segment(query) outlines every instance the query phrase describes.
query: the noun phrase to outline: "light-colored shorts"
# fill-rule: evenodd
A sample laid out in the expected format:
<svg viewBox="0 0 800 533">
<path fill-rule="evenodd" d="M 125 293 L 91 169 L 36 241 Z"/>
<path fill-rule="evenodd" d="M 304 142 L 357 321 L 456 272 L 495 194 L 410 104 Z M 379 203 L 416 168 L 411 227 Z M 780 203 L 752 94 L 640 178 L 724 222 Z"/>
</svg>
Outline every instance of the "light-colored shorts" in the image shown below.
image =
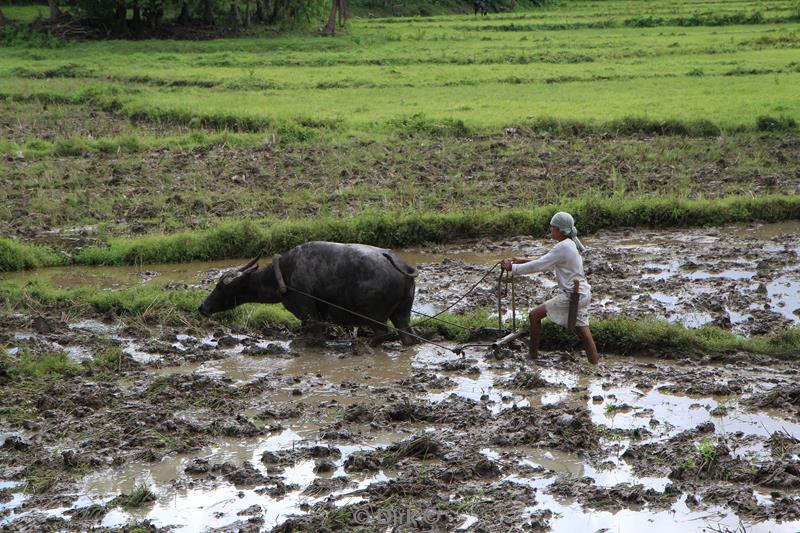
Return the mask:
<svg viewBox="0 0 800 533">
<path fill-rule="evenodd" d="M 547 317 L 555 323 L 565 327 L 568 325 L 570 295 L 560 290 L 557 295 L 544 303 L 546 309 Z M 588 326 L 588 308 L 591 298 L 591 292 L 587 290 L 586 294 L 580 293 L 576 322 L 576 326 Z"/>
</svg>

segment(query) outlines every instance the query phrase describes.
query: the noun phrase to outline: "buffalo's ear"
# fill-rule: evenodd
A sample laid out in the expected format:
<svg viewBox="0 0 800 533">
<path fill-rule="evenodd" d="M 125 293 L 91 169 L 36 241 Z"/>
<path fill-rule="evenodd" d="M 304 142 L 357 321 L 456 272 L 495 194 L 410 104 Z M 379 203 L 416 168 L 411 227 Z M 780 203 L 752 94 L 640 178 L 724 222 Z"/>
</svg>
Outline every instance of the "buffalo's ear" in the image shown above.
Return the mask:
<svg viewBox="0 0 800 533">
<path fill-rule="evenodd" d="M 237 278 L 239 277 L 239 275 L 234 273 L 228 273 L 224 275 L 223 275 L 221 279 L 222 286 L 223 285 L 227 285 L 229 284 Z"/>
</svg>

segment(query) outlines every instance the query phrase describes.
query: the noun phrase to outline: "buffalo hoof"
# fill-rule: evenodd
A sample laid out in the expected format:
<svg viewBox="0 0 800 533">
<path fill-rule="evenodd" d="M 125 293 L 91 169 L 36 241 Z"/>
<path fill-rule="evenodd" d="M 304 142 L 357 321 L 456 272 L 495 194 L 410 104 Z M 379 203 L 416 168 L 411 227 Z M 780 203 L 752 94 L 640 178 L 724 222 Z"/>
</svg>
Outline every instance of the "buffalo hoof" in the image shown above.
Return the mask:
<svg viewBox="0 0 800 533">
<path fill-rule="evenodd" d="M 397 339 L 397 335 L 393 333 L 387 333 L 385 334 L 377 335 L 371 338 L 368 344 L 372 347 L 376 347 L 388 341 Z"/>
</svg>

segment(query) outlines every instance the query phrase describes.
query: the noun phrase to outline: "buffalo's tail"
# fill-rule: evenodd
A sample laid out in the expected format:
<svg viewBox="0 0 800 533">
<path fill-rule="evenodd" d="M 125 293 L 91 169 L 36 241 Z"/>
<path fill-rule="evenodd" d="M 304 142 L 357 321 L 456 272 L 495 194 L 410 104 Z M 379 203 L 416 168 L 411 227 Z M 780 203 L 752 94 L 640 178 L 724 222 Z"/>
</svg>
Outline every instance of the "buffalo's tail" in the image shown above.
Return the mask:
<svg viewBox="0 0 800 533">
<path fill-rule="evenodd" d="M 401 268 L 395 261 L 393 257 L 390 253 L 383 253 L 384 257 L 386 257 L 395 269 L 402 274 L 407 277 L 414 278 L 418 276 L 418 270 L 408 265 L 403 265 L 407 268 Z"/>
</svg>

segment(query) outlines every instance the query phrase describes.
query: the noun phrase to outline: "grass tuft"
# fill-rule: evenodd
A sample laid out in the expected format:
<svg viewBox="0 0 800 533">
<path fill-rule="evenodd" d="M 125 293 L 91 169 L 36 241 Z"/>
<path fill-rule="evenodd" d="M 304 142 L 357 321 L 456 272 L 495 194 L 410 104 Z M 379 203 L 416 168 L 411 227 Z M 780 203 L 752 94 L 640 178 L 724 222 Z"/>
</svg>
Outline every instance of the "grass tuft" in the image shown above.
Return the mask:
<svg viewBox="0 0 800 533">
<path fill-rule="evenodd" d="M 67 263 L 67 256 L 53 252 L 50 248 L 19 243 L 7 238 L 0 238 L 0 272 L 5 272 L 25 270 L 48 266 L 55 266 L 62 265 Z"/>
<path fill-rule="evenodd" d="M 35 379 L 74 375 L 81 373 L 83 369 L 80 365 L 70 360 L 65 352 L 61 351 L 46 351 L 38 353 L 34 353 L 27 349 L 22 349 L 14 361 L 13 357 L 8 363 L 7 371 L 12 375 Z"/>
</svg>

